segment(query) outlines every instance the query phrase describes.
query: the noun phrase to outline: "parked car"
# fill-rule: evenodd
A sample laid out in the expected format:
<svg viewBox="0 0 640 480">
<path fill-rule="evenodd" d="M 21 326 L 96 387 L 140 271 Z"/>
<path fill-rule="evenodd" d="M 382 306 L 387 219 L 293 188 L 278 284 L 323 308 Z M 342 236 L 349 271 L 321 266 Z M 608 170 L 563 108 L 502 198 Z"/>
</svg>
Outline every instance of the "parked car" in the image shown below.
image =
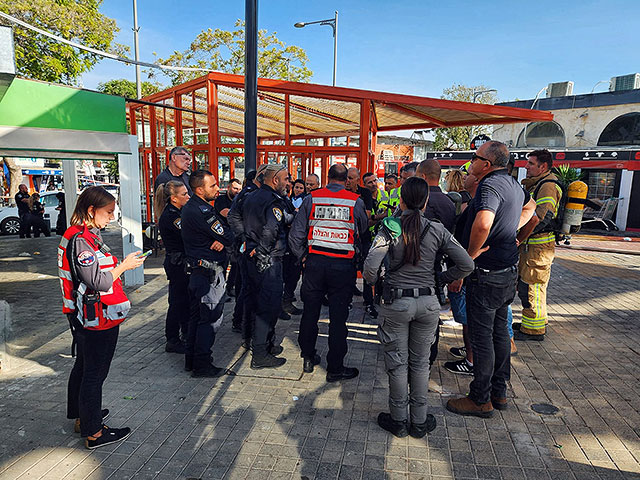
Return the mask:
<svg viewBox="0 0 640 480">
<path fill-rule="evenodd" d="M 17 207 L 0 207 L 0 235 L 14 235 L 19 233 L 20 227 L 20 221 Z M 54 233 L 59 211 L 56 208 L 59 202 L 56 196 L 59 191 L 48 191 L 40 194 L 40 201 L 43 205 L 45 209 L 44 218 L 45 223 L 49 222 L 50 228 Z M 120 219 L 120 211 L 117 202 L 114 214 L 116 221 Z M 112 193 L 118 200 L 118 192 L 109 190 Z"/>
</svg>

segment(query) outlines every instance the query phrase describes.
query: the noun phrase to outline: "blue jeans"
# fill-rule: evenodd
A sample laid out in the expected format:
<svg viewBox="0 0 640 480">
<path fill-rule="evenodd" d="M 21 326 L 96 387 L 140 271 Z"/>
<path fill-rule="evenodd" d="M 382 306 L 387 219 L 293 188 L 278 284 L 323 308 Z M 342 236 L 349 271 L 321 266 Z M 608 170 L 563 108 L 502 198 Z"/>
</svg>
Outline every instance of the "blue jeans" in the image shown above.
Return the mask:
<svg viewBox="0 0 640 480">
<path fill-rule="evenodd" d="M 468 277 L 466 295 L 468 324 L 474 359 L 474 379 L 471 383 L 469 397 L 477 403 L 482 404 L 490 401 L 490 396 L 505 397 L 507 384 L 510 378 L 510 340 L 508 330 L 508 308 L 515 296 L 517 270 L 515 266 L 504 271 L 486 273 L 477 269 Z"/>
<path fill-rule="evenodd" d="M 466 287 L 462 286 L 460 292 L 453 292 L 449 291 L 448 294 L 451 306 L 452 313 L 455 321 L 463 325 L 467 325 L 466 303 L 465 298 L 466 291 Z"/>
<path fill-rule="evenodd" d="M 513 319 L 513 314 L 511 305 L 508 306 L 507 321 L 507 326 L 510 339 L 514 337 L 512 325 Z"/>
</svg>

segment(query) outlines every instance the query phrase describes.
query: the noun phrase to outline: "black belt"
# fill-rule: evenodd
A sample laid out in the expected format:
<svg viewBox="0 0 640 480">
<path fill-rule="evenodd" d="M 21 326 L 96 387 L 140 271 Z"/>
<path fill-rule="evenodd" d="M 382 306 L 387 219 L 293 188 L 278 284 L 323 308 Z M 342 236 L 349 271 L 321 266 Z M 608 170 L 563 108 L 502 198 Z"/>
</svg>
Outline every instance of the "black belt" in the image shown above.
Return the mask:
<svg viewBox="0 0 640 480">
<path fill-rule="evenodd" d="M 479 268 L 481 267 L 476 267 L 476 271 L 478 271 L 485 274 L 497 274 L 504 273 L 517 270 L 515 265 L 502 269 L 494 270 Z"/>
<path fill-rule="evenodd" d="M 393 288 L 393 293 L 395 298 L 409 297 L 413 297 L 415 298 L 420 296 L 424 296 L 435 295 L 435 289 L 430 287 L 424 288 L 402 289 Z"/>
</svg>

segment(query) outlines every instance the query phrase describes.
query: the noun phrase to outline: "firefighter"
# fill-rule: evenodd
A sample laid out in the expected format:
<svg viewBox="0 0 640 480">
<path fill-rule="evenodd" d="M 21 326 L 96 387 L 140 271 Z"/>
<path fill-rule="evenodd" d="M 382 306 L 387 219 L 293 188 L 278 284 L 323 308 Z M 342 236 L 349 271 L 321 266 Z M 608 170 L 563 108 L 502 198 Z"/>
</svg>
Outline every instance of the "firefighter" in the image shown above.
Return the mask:
<svg viewBox="0 0 640 480">
<path fill-rule="evenodd" d="M 247 285 L 252 294 L 247 297 L 249 311 L 253 311 L 253 318 L 251 344 L 252 356 L 251 369 L 276 368 L 287 362 L 285 358 L 277 357 L 283 350 L 281 346 L 275 344 L 275 326 L 282 307 L 283 283 L 283 259 L 286 249 L 285 223 L 293 221 L 293 215 L 287 213 L 285 199 L 288 174 L 286 167 L 280 164 L 268 164 L 261 175 L 261 187 L 245 198 L 243 210 L 243 222 L 246 241 L 246 261 Z"/>
<path fill-rule="evenodd" d="M 532 196 L 536 202 L 536 213 L 520 231 L 517 238 L 520 245 L 520 256 L 518 268 L 519 277 L 517 290 L 523 306 L 520 332 L 515 332 L 514 339 L 522 341 L 530 340 L 539 341 L 544 340 L 547 315 L 546 294 L 555 252 L 555 235 L 553 227 L 553 220 L 557 215 L 562 193 L 557 177 L 551 172 L 553 161 L 551 153 L 547 150 L 536 150 L 529 154 L 526 166 L 527 176 L 522 182 L 523 186 Z"/>
<path fill-rule="evenodd" d="M 185 361 L 185 370 L 192 371 L 192 377 L 219 377 L 225 373 L 224 369 L 214 366 L 211 357 L 216 331 L 222 321 L 226 284 L 224 274 L 228 259 L 228 251 L 234 239 L 229 229 L 225 226 L 221 217 L 210 203 L 217 197 L 219 190 L 216 180 L 212 173 L 206 170 L 196 170 L 191 175 L 189 181 L 194 194 L 182 209 L 181 230 L 188 272 L 190 273 L 189 286 L 189 319 Z"/>
<path fill-rule="evenodd" d="M 130 253 L 120 264 L 101 239 L 100 229 L 105 228 L 114 217 L 115 198 L 101 186 L 88 187 L 79 197 L 70 221 L 71 226 L 65 231 L 58 248 L 58 266 L 63 298 L 63 313 L 67 314 L 73 337 L 72 353 L 77 349 L 77 356 L 69 378 L 67 418 L 76 420 L 75 431 L 86 437 L 85 446 L 89 449 L 99 448 L 125 439 L 131 434 L 131 428 L 108 428 L 103 421 L 109 414 L 109 409 L 102 409 L 102 386 L 107 376 L 116 347 L 120 325 L 126 318 L 130 305 L 119 278 L 124 272 L 141 266 L 144 261 L 139 252 Z"/>
<path fill-rule="evenodd" d="M 347 331 L 346 322 L 352 297 L 357 257 L 356 252 L 359 237 L 367 230 L 368 222 L 362 199 L 355 193 L 346 190 L 347 168 L 342 164 L 334 164 L 328 171 L 328 186 L 312 191 L 311 195 L 305 198 L 293 222 L 289 236 L 290 247 L 294 255 L 302 260 L 304 266 L 301 295 L 304 305 L 298 339 L 300 345 L 304 372 L 311 373 L 320 362 L 320 357 L 316 353 L 316 342 L 318 334 L 318 321 L 324 296 L 328 294 L 330 323 L 329 330 L 326 381 L 332 382 L 354 378 L 359 374 L 357 369 L 344 366 L 343 361 L 347 351 Z"/>
</svg>

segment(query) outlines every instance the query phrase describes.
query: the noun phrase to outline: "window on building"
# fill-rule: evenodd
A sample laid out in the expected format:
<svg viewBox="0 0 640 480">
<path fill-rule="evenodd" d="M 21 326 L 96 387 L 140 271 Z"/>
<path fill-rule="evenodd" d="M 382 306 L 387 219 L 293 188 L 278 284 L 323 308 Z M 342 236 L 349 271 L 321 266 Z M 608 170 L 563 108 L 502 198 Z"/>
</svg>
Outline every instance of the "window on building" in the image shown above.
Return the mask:
<svg viewBox="0 0 640 480">
<path fill-rule="evenodd" d="M 537 122 L 528 124 L 519 135 L 517 142 L 517 147 L 565 147 L 565 137 L 564 132 L 561 126 L 555 122 Z"/>
<path fill-rule="evenodd" d="M 640 112 L 634 112 L 618 117 L 608 124 L 600 136 L 598 143 L 599 146 L 636 145 L 640 145 Z"/>
<path fill-rule="evenodd" d="M 588 183 L 588 198 L 592 199 L 605 200 L 614 196 L 616 179 L 616 172 L 604 172 L 590 171 L 588 174 L 587 185 Z"/>
</svg>

